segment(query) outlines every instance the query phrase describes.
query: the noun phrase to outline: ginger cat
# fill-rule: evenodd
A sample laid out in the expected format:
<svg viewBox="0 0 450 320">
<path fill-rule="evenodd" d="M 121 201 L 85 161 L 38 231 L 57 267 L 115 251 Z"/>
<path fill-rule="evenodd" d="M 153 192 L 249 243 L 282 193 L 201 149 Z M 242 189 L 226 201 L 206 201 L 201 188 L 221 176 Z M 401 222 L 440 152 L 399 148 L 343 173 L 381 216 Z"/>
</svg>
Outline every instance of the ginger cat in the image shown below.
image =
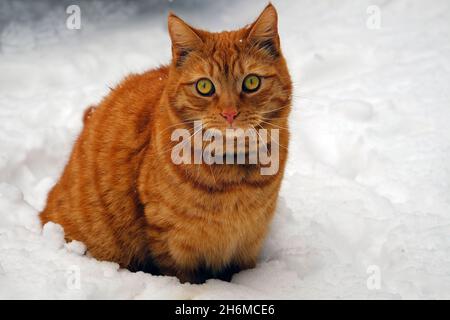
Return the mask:
<svg viewBox="0 0 450 320">
<path fill-rule="evenodd" d="M 49 194 L 46 207 L 40 216 L 43 225 L 50 220 L 63 226 L 67 241 L 76 240 L 85 243 L 91 255 L 100 260 L 113 261 L 133 271 L 140 270 L 152 273 L 177 276 L 182 282 L 203 283 L 207 278 L 231 279 L 232 274 L 240 270 L 254 267 L 274 212 L 286 162 L 288 141 L 287 120 L 290 110 L 292 85 L 285 61 L 282 55 L 277 27 L 277 14 L 273 5 L 269 4 L 253 24 L 236 31 L 213 33 L 195 29 L 173 14 L 168 16 L 168 26 L 171 39 L 173 56 L 171 64 L 137 75 L 130 75 L 109 94 L 97 107 L 88 109 L 84 117 L 84 127 L 74 146 L 70 159 L 61 177 Z M 260 175 L 259 164 L 174 164 L 169 150 L 174 144 L 170 137 L 173 129 L 184 128 L 193 132 L 193 120 L 201 120 L 205 128 L 225 129 L 255 127 L 279 130 L 279 171 L 272 175 Z"/>
</svg>

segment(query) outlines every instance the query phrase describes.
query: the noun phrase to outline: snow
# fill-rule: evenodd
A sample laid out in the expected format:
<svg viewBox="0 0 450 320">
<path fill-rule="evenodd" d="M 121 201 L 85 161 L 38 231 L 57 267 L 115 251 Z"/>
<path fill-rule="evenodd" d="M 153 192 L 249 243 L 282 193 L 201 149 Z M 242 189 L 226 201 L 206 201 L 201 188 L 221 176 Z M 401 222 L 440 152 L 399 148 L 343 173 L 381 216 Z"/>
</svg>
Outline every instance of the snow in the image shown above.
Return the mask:
<svg viewBox="0 0 450 320">
<path fill-rule="evenodd" d="M 251 21 L 267 2 L 252 0 L 206 3 L 201 1 L 129 3 L 118 1 L 81 2 L 82 22 L 80 31 L 65 28 L 65 7 L 58 2 L 1 1 L 0 9 L 0 298 L 65 299 L 217 299 L 280 298 L 295 299 L 328 298 L 397 299 L 450 298 L 450 3 L 446 1 L 395 0 L 387 1 L 273 1 L 279 12 L 282 44 L 295 85 L 294 107 L 290 121 L 291 131 L 290 157 L 276 215 L 257 267 L 235 275 L 231 283 L 213 280 L 201 285 L 180 284 L 176 278 L 120 270 L 116 263 L 97 261 L 85 253 L 86 247 L 80 242 L 65 244 L 62 227 L 51 223 L 41 228 L 37 214 L 44 206 L 47 192 L 58 178 L 81 126 L 82 113 L 87 106 L 97 102 L 129 72 L 140 72 L 170 60 L 170 45 L 166 29 L 166 15 L 169 8 L 195 25 L 214 30 L 235 28 Z M 371 28 L 367 9 L 371 4 L 380 9 L 380 28 Z"/>
</svg>

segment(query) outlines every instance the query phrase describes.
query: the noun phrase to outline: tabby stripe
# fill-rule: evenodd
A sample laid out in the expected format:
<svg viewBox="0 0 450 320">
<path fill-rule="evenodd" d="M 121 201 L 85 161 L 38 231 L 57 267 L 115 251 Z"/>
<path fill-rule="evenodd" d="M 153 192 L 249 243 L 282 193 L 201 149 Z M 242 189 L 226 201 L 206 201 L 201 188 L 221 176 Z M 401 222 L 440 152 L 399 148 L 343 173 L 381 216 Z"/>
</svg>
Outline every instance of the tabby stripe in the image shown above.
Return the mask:
<svg viewBox="0 0 450 320">
<path fill-rule="evenodd" d="M 109 230 L 111 242 L 115 245 L 116 249 L 120 249 L 118 240 L 115 235 L 115 229 L 112 220 L 108 219 L 107 212 L 107 206 L 104 200 L 102 191 L 101 193 L 100 178 L 99 169 L 102 162 L 101 160 L 95 157 L 95 151 L 99 152 L 101 149 L 100 145 L 102 142 L 102 136 L 105 132 L 104 128 L 100 127 L 99 134 L 97 137 L 93 136 L 92 148 L 89 153 L 93 155 L 92 159 L 93 171 L 93 178 L 95 194 L 102 207 L 97 207 L 102 211 L 98 213 L 107 228 L 103 228 Z M 106 112 L 101 115 L 103 116 L 99 123 L 105 123 Z M 101 153 L 99 153 L 99 158 L 101 158 Z"/>
</svg>

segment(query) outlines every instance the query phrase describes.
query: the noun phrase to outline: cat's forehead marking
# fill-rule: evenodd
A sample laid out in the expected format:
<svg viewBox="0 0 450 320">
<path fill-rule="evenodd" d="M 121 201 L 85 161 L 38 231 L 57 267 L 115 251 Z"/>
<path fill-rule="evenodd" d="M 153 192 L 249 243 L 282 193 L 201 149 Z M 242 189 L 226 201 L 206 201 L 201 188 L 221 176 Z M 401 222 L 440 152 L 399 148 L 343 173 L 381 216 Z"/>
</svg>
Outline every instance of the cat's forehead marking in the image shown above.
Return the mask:
<svg viewBox="0 0 450 320">
<path fill-rule="evenodd" d="M 245 31 L 242 29 L 234 31 L 226 31 L 213 33 L 211 32 L 202 31 L 204 45 L 196 53 L 192 53 L 193 60 L 191 66 L 186 74 L 188 78 L 210 77 L 220 82 L 227 83 L 233 83 L 244 76 L 248 73 L 258 73 L 262 74 L 273 73 L 271 64 L 267 62 L 267 58 L 262 56 L 260 52 L 252 50 L 251 44 L 247 41 Z"/>
<path fill-rule="evenodd" d="M 238 31 L 226 31 L 225 32 L 215 33 L 211 33 L 208 43 L 208 52 L 209 60 L 215 73 L 224 76 L 227 80 L 235 77 L 237 73 L 242 72 L 242 66 L 240 62 L 240 58 L 242 55 L 243 46 L 239 39 L 242 38 Z"/>
</svg>

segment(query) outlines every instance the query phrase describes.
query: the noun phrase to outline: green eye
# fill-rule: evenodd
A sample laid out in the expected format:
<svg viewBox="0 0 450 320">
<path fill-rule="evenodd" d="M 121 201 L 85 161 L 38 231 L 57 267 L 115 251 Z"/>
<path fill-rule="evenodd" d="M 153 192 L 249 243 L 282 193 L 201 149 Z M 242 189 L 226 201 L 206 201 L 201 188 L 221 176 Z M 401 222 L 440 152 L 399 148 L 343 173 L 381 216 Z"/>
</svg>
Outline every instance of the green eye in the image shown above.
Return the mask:
<svg viewBox="0 0 450 320">
<path fill-rule="evenodd" d="M 261 82 L 261 80 L 259 76 L 252 74 L 251 75 L 247 75 L 244 80 L 242 86 L 242 90 L 245 92 L 249 93 L 257 91 L 259 89 Z"/>
<path fill-rule="evenodd" d="M 210 80 L 206 78 L 201 78 L 203 79 L 199 79 L 196 83 L 196 89 L 199 94 L 203 96 L 210 96 L 215 93 L 215 88 L 211 80 Z"/>
</svg>

